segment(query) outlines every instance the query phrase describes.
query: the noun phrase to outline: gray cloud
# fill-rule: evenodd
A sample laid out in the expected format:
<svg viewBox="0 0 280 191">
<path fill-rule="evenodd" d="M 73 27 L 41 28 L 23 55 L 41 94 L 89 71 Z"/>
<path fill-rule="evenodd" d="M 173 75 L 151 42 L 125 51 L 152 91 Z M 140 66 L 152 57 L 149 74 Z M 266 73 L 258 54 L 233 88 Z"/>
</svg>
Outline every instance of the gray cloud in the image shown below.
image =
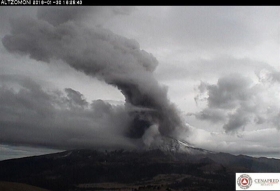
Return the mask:
<svg viewBox="0 0 280 191">
<path fill-rule="evenodd" d="M 138 137 L 144 132 L 142 139 L 147 144 L 161 136 L 156 124 L 147 129 L 151 122 L 147 114 L 152 113 L 156 109 L 147 108 L 146 104 L 138 99 L 123 95 L 115 86 L 104 84 L 113 81 L 99 72 L 95 72 L 96 79 L 82 73 L 82 69 L 76 70 L 64 62 L 85 62 L 94 57 L 98 61 L 118 61 L 123 60 L 133 63 L 130 81 L 135 84 L 131 86 L 118 83 L 125 95 L 147 92 L 151 89 L 154 94 L 158 89 L 168 92 L 165 88 L 154 88 L 151 84 L 150 75 L 154 75 L 160 82 L 169 85 L 168 96 L 174 100 L 182 112 L 195 112 L 195 117 L 187 115 L 187 121 L 198 128 L 210 129 L 212 134 L 221 131 L 228 131 L 224 138 L 220 140 L 214 136 L 200 138 L 201 132 L 193 137 L 193 142 L 205 141 L 204 148 L 220 148 L 226 144 L 223 151 L 228 152 L 232 151 L 232 145 L 235 141 L 236 154 L 241 152 L 245 145 L 249 146 L 243 153 L 261 150 L 265 152 L 275 148 L 279 150 L 277 141 L 279 137 L 275 128 L 271 133 L 264 136 L 253 134 L 240 138 L 240 134 L 245 135 L 252 130 L 275 127 L 279 129 L 279 113 L 280 109 L 279 100 L 278 56 L 279 38 L 279 7 L 165 7 L 102 7 L 96 6 L 74 8 L 54 7 L 2 7 L 0 13 L 0 33 L 1 39 L 6 35 L 16 37 L 22 42 L 30 43 L 27 47 L 20 43 L 9 43 L 10 49 L 26 56 L 19 56 L 15 54 L 9 54 L 2 42 L 0 46 L 1 61 L 0 66 L 2 74 L 26 75 L 38 82 L 45 81 L 50 84 L 45 84 L 40 87 L 49 96 L 42 100 L 52 99 L 45 104 L 54 103 L 49 112 L 37 109 L 47 117 L 54 111 L 67 121 L 71 112 L 81 117 L 74 117 L 66 131 L 62 128 L 60 132 L 54 130 L 57 139 L 68 140 L 75 146 L 80 144 L 73 143 L 75 139 L 82 145 L 106 144 L 98 139 L 98 128 L 88 128 L 92 122 L 91 127 L 111 126 L 100 118 L 110 119 L 109 113 L 121 114 L 121 107 L 115 107 L 99 100 L 92 103 L 84 98 L 79 92 L 83 93 L 88 99 L 127 100 L 124 110 L 128 113 L 129 119 L 135 118 L 135 123 L 128 120 L 129 126 L 138 127 L 137 124 L 146 124 L 144 129 L 132 128 L 106 128 L 101 132 L 109 137 L 110 133 L 104 130 L 120 132 L 122 140 L 131 142 L 127 134 L 134 137 Z M 214 106 L 208 107 L 208 89 L 215 95 L 224 92 L 216 80 L 220 77 L 230 75 L 234 70 L 254 81 L 250 87 L 239 88 L 245 93 L 249 93 L 248 99 L 243 99 L 231 90 L 226 91 L 235 94 L 230 100 L 226 96 L 218 95 L 223 100 L 219 101 L 212 96 L 210 103 Z M 136 46 L 136 52 L 141 52 L 141 48 L 155 56 L 161 64 L 153 71 L 145 71 L 140 74 L 134 71 L 134 61 L 128 57 L 136 58 L 127 46 L 120 51 L 108 51 L 110 46 L 119 48 L 123 41 L 127 41 Z M 5 89 L 15 88 L 14 94 L 18 93 L 18 89 L 33 89 L 21 87 L 30 85 L 19 85 L 25 81 L 20 76 L 14 77 L 14 83 L 1 77 L 0 84 L 5 83 Z M 203 81 L 205 85 L 200 89 L 196 100 L 199 107 L 192 101 L 195 94 L 192 87 L 197 84 L 197 80 Z M 92 137 L 92 141 L 82 133 L 75 133 L 74 125 L 75 121 L 80 130 L 87 130 Z M 129 75 L 124 75 L 122 66 L 117 79 L 127 80 Z M 97 46 L 91 45 L 92 39 L 100 38 L 107 46 L 94 42 Z M 51 84 L 56 85 L 60 91 L 49 91 L 45 88 Z M 88 110 L 103 111 L 94 113 L 93 121 L 88 119 Z M 142 84 L 132 91 L 126 90 L 138 83 L 141 78 Z M 25 97 L 25 110 L 29 111 L 27 106 L 34 104 Z M 19 23 L 10 24 L 10 19 L 17 20 L 20 16 Z M 113 53 L 124 53 L 117 60 Z M 37 60 L 28 58 L 30 50 Z M 31 129 L 30 136 L 34 132 L 40 134 L 39 130 Z M 252 142 L 245 142 L 249 138 L 258 137 Z M 16 27 L 22 20 L 26 26 Z M 122 37 L 114 34 L 119 34 L 126 37 L 121 40 L 114 40 Z M 40 60 L 49 60 L 50 65 L 45 64 Z M 67 135 L 68 139 L 64 139 L 59 133 Z M 58 38 L 55 48 L 53 38 Z M 26 126 L 27 132 L 17 132 L 27 135 L 29 130 Z M 160 92 L 154 97 L 163 97 Z M 22 34 L 29 34 L 32 38 L 28 38 Z M 98 55 L 108 57 L 101 60 Z M 216 90 L 209 88 L 209 86 L 216 86 Z M 260 78 L 258 83 L 254 73 Z M 146 87 L 147 91 L 137 91 Z M 212 140 L 214 145 L 207 147 Z M 137 39 L 141 46 L 135 41 L 130 39 Z M 235 133 L 239 136 L 232 136 L 231 132 Z M 12 108 L 12 103 L 5 106 Z M 49 51 L 54 48 L 57 53 Z M 33 35 L 37 41 L 32 41 Z M 70 87 L 67 92 L 64 87 Z M 45 123 L 52 125 L 46 119 Z M 56 124 L 55 127 L 65 126 Z M 258 147 L 265 144 L 268 146 Z M 274 141 L 274 146 L 270 145 Z"/>
<path fill-rule="evenodd" d="M 218 51 L 221 52 L 230 52 L 236 48 L 244 50 L 248 47 L 253 47 L 263 40 L 269 31 L 274 31 L 276 26 L 278 25 L 277 16 L 280 9 L 271 7 L 266 8 L 260 7 L 227 7 L 183 6 L 177 7 L 169 6 L 163 7 L 143 7 L 139 8 L 141 15 L 135 15 L 136 18 L 130 18 L 133 19 L 141 19 L 142 22 L 137 23 L 136 27 L 129 19 L 129 24 L 126 22 L 121 23 L 122 25 L 113 21 L 107 24 L 113 25 L 115 30 L 124 31 L 119 28 L 127 26 L 127 34 L 133 35 L 134 34 L 141 36 L 146 37 L 148 41 L 152 41 L 151 46 L 162 47 L 166 47 L 171 46 L 175 48 L 181 47 L 184 52 L 188 50 L 201 52 L 206 50 L 207 53 Z M 259 30 L 260 27 L 263 27 L 267 30 Z M 157 38 L 160 31 L 160 36 L 165 38 Z M 141 31 L 141 34 L 137 33 L 137 29 Z M 156 14 L 156 16 L 152 17 L 150 16 Z"/>
<path fill-rule="evenodd" d="M 277 82 L 278 84 L 280 81 L 280 72 L 273 68 L 268 68 L 270 69 L 266 69 L 258 70 L 255 72 L 259 80 L 260 81 L 266 83 L 266 82 L 271 83 Z"/>
<path fill-rule="evenodd" d="M 179 36 L 183 36 L 187 38 L 192 43 L 197 44 L 201 48 L 205 47 L 209 48 L 209 46 L 214 47 L 218 47 L 222 46 L 226 47 L 230 45 L 233 46 L 240 45 L 238 44 L 243 43 L 250 44 L 255 42 L 254 38 L 258 37 L 258 33 L 254 36 L 249 36 L 249 31 L 251 30 L 250 25 L 246 25 L 241 18 L 243 10 L 237 7 L 181 7 L 173 10 L 172 8 L 166 13 L 170 15 L 168 18 L 174 22 L 166 22 L 174 24 L 173 31 L 179 28 L 181 29 L 176 31 Z M 228 17 L 234 12 L 235 17 Z M 183 26 L 178 26 L 183 24 Z"/>
<path fill-rule="evenodd" d="M 279 141 L 280 135 L 278 130 L 274 128 L 269 128 L 256 130 L 248 130 L 243 132 L 241 136 L 234 136 L 230 133 L 225 133 L 217 131 L 213 132 L 210 132 L 206 130 L 191 127 L 191 132 L 195 135 L 192 139 L 192 143 L 198 147 L 205 148 L 213 151 L 230 153 L 235 154 L 240 154 L 251 155 L 257 157 L 263 156 L 270 157 L 275 157 L 279 158 Z"/>
<path fill-rule="evenodd" d="M 37 14 L 38 18 L 49 22 L 51 24 L 55 26 L 70 21 L 80 21 L 84 19 L 89 15 L 92 10 L 92 8 L 90 7 L 70 7 L 66 9 L 64 8 L 66 7 L 41 7 L 40 9 L 39 7 Z"/>
<path fill-rule="evenodd" d="M 209 96 L 208 99 L 208 105 L 209 107 L 218 108 L 235 108 L 240 102 L 248 100 L 252 95 L 252 93 L 254 93 L 249 91 L 252 84 L 252 82 L 248 79 L 238 75 L 230 75 L 232 76 L 227 76 L 219 79 L 217 83 L 217 85 L 212 85 L 203 83 L 200 85 L 200 89 L 204 89 L 207 90 Z"/>
<path fill-rule="evenodd" d="M 275 125 L 279 130 L 280 128 L 280 111 L 278 114 L 273 117 L 272 121 L 273 125 Z"/>
<path fill-rule="evenodd" d="M 20 146 L 2 145 L 0 145 L 0 150 L 1 154 L 0 156 L 0 160 L 4 160 L 12 158 L 19 158 L 26 157 L 30 156 L 47 154 L 52 153 L 60 152 L 62 150 L 57 150 L 44 148 L 40 147 L 39 148 L 35 148 Z"/>
<path fill-rule="evenodd" d="M 272 80 L 278 82 L 280 82 L 280 72 L 279 71 L 275 71 L 271 73 Z"/>
<path fill-rule="evenodd" d="M 84 96 L 75 90 L 67 89 L 63 92 L 58 90 L 45 90 L 37 83 L 26 77 L 20 77 L 7 76 L 0 76 L 3 80 L 0 87 L 0 127 L 1 133 L 0 138 L 0 142 L 5 144 L 18 145 L 45 146 L 46 147 L 60 149 L 85 148 L 96 148 L 100 147 L 105 148 L 132 148 L 137 147 L 137 142 L 129 139 L 125 135 L 128 130 L 128 125 L 131 118 L 123 106 L 113 106 L 100 100 L 93 101 L 89 106 L 85 99 L 79 99 Z"/>
<path fill-rule="evenodd" d="M 228 133 L 237 131 L 245 128 L 249 124 L 253 124 L 257 125 L 259 124 L 270 123 L 272 122 L 274 126 L 278 128 L 277 121 L 275 124 L 275 111 L 279 110 L 278 106 L 275 106 L 275 98 L 272 97 L 272 100 L 266 101 L 265 97 L 267 93 L 262 84 L 256 84 L 251 80 L 238 74 L 233 74 L 220 78 L 217 83 L 218 84 L 212 85 L 207 83 L 201 82 L 198 88 L 199 94 L 195 98 L 197 102 L 203 101 L 207 101 L 207 107 L 201 111 L 193 114 L 197 118 L 202 120 L 206 120 L 210 121 L 214 123 L 223 123 L 223 129 Z"/>
<path fill-rule="evenodd" d="M 136 107 L 153 109 L 155 112 L 146 112 L 144 116 L 140 112 L 135 112 L 134 119 L 130 125 L 130 130 L 127 136 L 134 138 L 141 138 L 144 134 L 145 130 L 154 124 L 158 124 L 160 133 L 165 136 L 175 136 L 184 126 L 178 114 L 174 105 L 168 100 L 166 88 L 162 86 L 157 82 L 152 73 L 155 69 L 158 63 L 156 59 L 152 54 L 140 49 L 139 44 L 135 41 L 115 34 L 101 27 L 86 28 L 79 20 L 87 13 L 80 9 L 72 15 L 68 14 L 68 9 L 60 20 L 56 20 L 56 9 L 49 9 L 46 16 L 46 9 L 42 9 L 37 13 L 42 20 L 24 17 L 13 20 L 11 24 L 12 27 L 11 34 L 5 36 L 2 40 L 3 45 L 8 51 L 25 55 L 29 55 L 32 59 L 49 63 L 53 60 L 61 60 L 77 70 L 106 82 L 118 88 L 124 95 L 127 103 Z M 69 89 L 65 89 L 72 103 L 79 104 L 86 104 L 80 94 Z M 53 23 L 54 20 L 59 22 Z"/>
<path fill-rule="evenodd" d="M 128 15 L 136 9 L 133 7 L 114 6 L 110 7 L 111 6 L 94 6 L 92 7 L 66 7 L 68 8 L 62 7 L 40 7 L 38 10 L 37 14 L 38 18 L 46 21 L 55 26 L 70 21 L 83 22 L 81 21 L 85 20 L 90 17 L 91 21 L 92 22 L 93 22 L 97 25 L 101 25 L 107 20 L 112 17 L 116 15 Z"/>
<path fill-rule="evenodd" d="M 6 6 L 4 9 L 2 6 L 0 13 L 0 24 L 1 22 L 0 34 L 1 36 L 4 34 L 9 32 L 10 28 L 10 20 L 15 18 L 20 17 L 23 15 L 28 16 L 32 16 L 36 15 L 37 11 L 37 8 L 35 7 L 23 6 L 19 7 L 15 6 Z"/>
<path fill-rule="evenodd" d="M 239 129 L 244 129 L 246 125 L 250 122 L 250 117 L 255 114 L 253 112 L 253 114 L 246 111 L 244 108 L 240 107 L 239 107 L 235 113 L 231 114 L 228 115 L 228 121 L 223 127 L 226 133 L 230 132 L 235 131 Z"/>
<path fill-rule="evenodd" d="M 201 80 L 201 78 L 207 79 L 212 78 L 216 78 L 216 76 L 221 76 L 230 75 L 234 71 L 242 71 L 242 73 L 250 75 L 256 73 L 256 74 L 263 70 L 267 70 L 269 71 L 276 70 L 271 66 L 264 62 L 254 60 L 247 58 L 236 58 L 232 56 L 228 55 L 218 55 L 220 56 L 210 59 L 197 59 L 194 61 L 182 61 L 178 62 L 175 66 L 162 67 L 156 71 L 158 79 L 165 79 L 168 75 L 168 79 L 176 79 L 181 80 L 186 79 Z"/>
<path fill-rule="evenodd" d="M 207 108 L 203 110 L 202 111 L 195 114 L 196 118 L 203 120 L 208 120 L 214 123 L 222 122 L 226 119 L 226 115 L 224 111 L 222 109 L 214 108 Z"/>
<path fill-rule="evenodd" d="M 68 94 L 66 95 L 70 98 L 68 99 L 70 104 L 70 105 L 75 106 L 84 107 L 88 105 L 88 103 L 85 99 L 83 95 L 81 93 L 70 88 L 66 88 L 65 91 Z"/>
</svg>

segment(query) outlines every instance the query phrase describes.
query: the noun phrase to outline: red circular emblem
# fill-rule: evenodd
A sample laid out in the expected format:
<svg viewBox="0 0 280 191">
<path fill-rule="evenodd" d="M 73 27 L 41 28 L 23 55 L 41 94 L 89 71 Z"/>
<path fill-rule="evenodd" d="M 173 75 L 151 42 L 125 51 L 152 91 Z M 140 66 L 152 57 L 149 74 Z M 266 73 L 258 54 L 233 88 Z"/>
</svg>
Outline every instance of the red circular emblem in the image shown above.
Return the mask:
<svg viewBox="0 0 280 191">
<path fill-rule="evenodd" d="M 248 189 L 252 184 L 252 179 L 249 175 L 245 174 L 242 174 L 242 175 L 238 177 L 237 181 L 237 185 L 241 188 L 244 189 Z"/>
<path fill-rule="evenodd" d="M 249 181 L 247 178 L 242 178 L 241 180 L 241 184 L 244 186 L 248 185 Z"/>
</svg>

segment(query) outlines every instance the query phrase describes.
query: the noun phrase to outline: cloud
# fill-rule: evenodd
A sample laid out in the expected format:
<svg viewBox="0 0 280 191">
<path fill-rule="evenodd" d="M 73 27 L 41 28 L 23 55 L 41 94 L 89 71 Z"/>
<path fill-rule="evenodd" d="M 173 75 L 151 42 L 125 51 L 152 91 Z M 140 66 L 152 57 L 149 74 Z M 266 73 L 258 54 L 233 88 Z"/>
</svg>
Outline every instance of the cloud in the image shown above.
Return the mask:
<svg viewBox="0 0 280 191">
<path fill-rule="evenodd" d="M 176 31 L 179 36 L 183 36 L 190 40 L 190 43 L 199 43 L 196 45 L 201 47 L 205 46 L 209 46 L 213 47 L 222 46 L 226 47 L 230 45 L 233 46 L 239 45 L 241 43 L 252 43 L 256 40 L 253 39 L 259 36 L 257 34 L 253 36 L 249 36 L 249 31 L 251 30 L 251 26 L 247 24 L 247 26 L 240 18 L 244 10 L 240 8 L 236 7 L 179 7 L 181 8 L 174 9 L 170 8 L 167 12 L 169 21 L 173 20 L 173 31 L 179 28 L 181 29 Z M 235 15 L 233 18 L 228 16 L 234 13 Z M 183 26 L 179 27 L 180 24 L 183 24 Z M 197 39 L 201 39 L 198 42 Z"/>
<path fill-rule="evenodd" d="M 273 125 L 277 127 L 279 130 L 280 128 L 280 112 L 276 115 L 275 116 L 272 120 Z"/>
<path fill-rule="evenodd" d="M 202 111 L 193 114 L 199 119 L 203 120 L 207 120 L 214 123 L 223 123 L 223 129 L 228 133 L 244 129 L 249 124 L 259 125 L 264 123 L 271 124 L 278 128 L 275 122 L 277 113 L 280 109 L 279 104 L 279 97 L 276 95 L 268 95 L 272 92 L 275 92 L 275 89 L 266 87 L 266 85 L 261 83 L 256 83 L 249 78 L 238 74 L 233 74 L 220 78 L 215 85 L 202 82 L 201 83 L 198 88 L 199 94 L 195 98 L 196 102 L 207 101 L 207 106 Z"/>
<path fill-rule="evenodd" d="M 231 114 L 228 115 L 228 121 L 223 127 L 226 132 L 230 132 L 235 131 L 242 128 L 244 129 L 245 127 L 250 121 L 251 116 L 255 114 L 253 113 L 247 112 L 244 108 L 240 107 L 239 107 L 235 113 Z"/>
<path fill-rule="evenodd" d="M 89 18 L 90 18 L 91 22 L 95 23 L 95 25 L 101 25 L 109 19 L 117 15 L 128 15 L 136 9 L 134 7 L 126 6 L 127 7 L 119 6 L 95 6 L 93 7 L 67 7 L 69 8 L 61 7 L 41 7 L 38 9 L 37 16 L 38 18 L 46 21 L 55 26 L 65 23 L 70 21 L 81 22 Z"/>
<path fill-rule="evenodd" d="M 199 88 L 201 90 L 206 90 L 209 96 L 208 99 L 208 105 L 211 109 L 211 107 L 216 108 L 235 108 L 240 102 L 248 100 L 251 97 L 254 92 L 249 90 L 252 83 L 249 79 L 239 75 L 232 74 L 232 75 L 221 78 L 218 80 L 217 85 L 212 85 L 204 83 L 201 83 L 201 84 Z"/>
<path fill-rule="evenodd" d="M 13 145 L 21 145 L 40 146 L 59 149 L 88 148 L 133 148 L 137 147 L 136 141 L 131 140 L 125 136 L 131 118 L 123 105 L 114 106 L 99 100 L 93 101 L 90 105 L 85 99 L 76 99 L 84 96 L 80 93 L 71 89 L 66 89 L 65 91 L 53 90 L 45 90 L 37 83 L 26 77 L 6 76 L 0 76 L 3 80 L 0 87 L 0 128 L 1 132 L 0 139 L 1 143 Z"/>
<path fill-rule="evenodd" d="M 6 6 L 5 8 L 1 8 L 0 17 L 1 26 L 0 30 L 0 34 L 1 36 L 4 34 L 8 33 L 10 29 L 10 20 L 15 18 L 20 17 L 23 15 L 28 16 L 32 16 L 36 15 L 37 11 L 37 8 L 35 7 L 24 6 L 18 7 L 14 6 L 12 7 Z"/>
<path fill-rule="evenodd" d="M 1 154 L 0 156 L 0 160 L 4 160 L 12 158 L 19 158 L 26 157 L 30 156 L 47 154 L 52 153 L 60 152 L 62 150 L 58 150 L 43 148 L 34 148 L 22 146 L 16 146 L 4 145 L 0 145 L 0 150 Z"/>
<path fill-rule="evenodd" d="M 212 151 L 229 153 L 238 155 L 241 154 L 249 155 L 257 157 L 264 156 L 269 157 L 273 157 L 280 158 L 279 146 L 279 142 L 280 134 L 278 130 L 274 128 L 254 130 L 250 131 L 244 131 L 242 136 L 232 136 L 234 135 L 216 131 L 212 132 L 194 127 L 190 127 L 190 130 L 193 136 L 190 137 L 190 141 L 198 148 L 204 148 Z"/>
<path fill-rule="evenodd" d="M 269 69 L 266 69 L 258 70 L 257 69 L 256 74 L 259 80 L 260 81 L 264 83 L 280 83 L 280 72 L 273 68 Z"/>
<path fill-rule="evenodd" d="M 73 106 L 75 106 L 84 107 L 88 105 L 88 103 L 85 99 L 83 95 L 81 93 L 70 88 L 66 88 L 65 91 L 67 93 L 67 97 L 69 97 L 69 99 L 68 99 L 70 104 Z"/>
<path fill-rule="evenodd" d="M 217 57 L 205 59 L 206 58 L 200 58 L 193 60 L 188 61 L 187 58 L 183 58 L 176 62 L 176 65 L 171 65 L 173 66 L 168 65 L 160 68 L 156 71 L 156 74 L 159 79 L 166 79 L 168 75 L 168 79 L 181 80 L 187 79 L 190 80 L 200 80 L 204 79 L 207 80 L 215 78 L 218 76 L 223 76 L 230 75 L 234 71 L 242 71 L 242 74 L 253 76 L 263 70 L 267 70 L 270 71 L 275 69 L 267 63 L 247 58 L 237 58 L 231 55 L 218 55 Z"/>
<path fill-rule="evenodd" d="M 41 7 L 40 9 L 39 7 L 37 14 L 38 18 L 46 21 L 55 26 L 70 21 L 80 21 L 84 19 L 89 15 L 92 10 L 92 8 L 90 7 L 70 7 L 66 9 L 63 7 L 52 7 L 54 8 L 48 7 Z"/>
<path fill-rule="evenodd" d="M 232 52 L 235 48 L 245 50 L 249 47 L 251 48 L 262 42 L 270 31 L 275 31 L 275 26 L 278 26 L 277 16 L 280 8 L 266 7 L 268 8 L 258 7 L 210 7 L 200 6 L 196 7 L 190 6 L 182 6 L 178 7 L 170 6 L 165 6 L 163 7 L 139 7 L 138 14 L 133 14 L 134 18 L 128 19 L 127 17 L 126 22 L 112 20 L 108 25 L 113 25 L 115 30 L 121 31 L 120 27 L 126 27 L 128 35 L 136 35 L 142 37 L 146 37 L 148 41 L 152 41 L 151 45 L 156 44 L 155 50 L 158 47 L 163 47 L 168 49 L 168 47 L 176 48 L 181 47 L 183 51 L 202 52 L 207 54 L 215 52 Z M 143 21 L 136 24 L 138 25 L 133 24 L 133 19 Z M 268 30 L 258 30 L 262 27 Z M 159 32 L 162 38 L 158 38 Z M 141 34 L 136 31 L 141 30 Z"/>
<path fill-rule="evenodd" d="M 148 116 L 158 109 L 152 108 L 146 108 L 153 102 L 154 98 L 164 101 L 166 97 L 170 97 L 183 112 L 193 112 L 194 116 L 188 116 L 192 124 L 198 127 L 207 129 L 227 131 L 226 139 L 217 143 L 216 148 L 220 145 L 230 145 L 233 134 L 244 135 L 251 130 L 275 127 L 279 130 L 279 72 L 278 68 L 279 26 L 279 7 L 231 7 L 227 8 L 213 7 L 138 7 L 97 6 L 72 8 L 56 7 L 12 7 L 1 8 L 0 17 L 1 27 L 0 31 L 1 39 L 5 36 L 7 43 L 5 47 L 2 41 L 0 48 L 1 59 L 0 74 L 12 74 L 29 76 L 50 97 L 42 100 L 52 99 L 45 104 L 48 108 L 50 102 L 54 104 L 49 113 L 38 107 L 37 111 L 47 116 L 61 107 L 65 108 L 62 113 L 72 113 L 81 117 L 72 117 L 74 121 L 68 124 L 71 128 L 77 120 L 77 125 L 81 128 L 90 126 L 86 123 L 88 116 L 87 110 L 102 111 L 93 118 L 104 118 L 109 119 L 111 111 L 116 110 L 121 114 L 122 109 L 108 105 L 105 101 L 95 101 L 92 107 L 91 99 L 109 99 L 126 100 L 125 109 L 130 119 L 135 118 L 135 122 L 129 122 L 130 131 L 117 128 L 125 141 L 129 140 L 128 133 L 137 141 L 152 145 L 151 141 L 157 139 L 164 131 L 160 126 L 156 132 L 157 120 Z M 248 96 L 245 100 L 235 90 L 224 90 L 217 80 L 229 76 L 234 71 L 238 72 L 252 85 L 236 88 Z M 0 83 L 6 83 L 5 89 L 13 88 L 14 94 L 27 85 L 20 85 L 24 80 L 19 76 L 13 76 L 16 80 L 0 78 Z M 95 74 L 89 74 L 93 69 L 90 65 L 93 61 L 102 62 L 101 66 L 110 65 L 112 69 L 98 71 L 98 66 Z M 160 64 L 157 67 L 157 61 L 143 61 L 148 67 L 142 67 L 140 59 L 144 57 L 143 49 L 147 52 L 146 57 L 151 59 L 154 55 Z M 87 120 L 95 127 L 101 127 L 98 123 L 110 126 L 104 120 Z M 193 90 L 193 86 L 198 84 L 200 79 L 205 85 L 198 90 L 198 97 Z M 49 84 L 42 85 L 41 81 L 46 81 L 58 87 L 59 91 L 48 90 Z M 120 89 L 104 83 L 112 83 L 115 79 L 119 80 L 117 84 Z M 166 118 L 171 122 L 173 117 L 168 116 L 169 110 L 159 118 Z M 131 63 L 130 70 L 123 69 L 128 65 L 119 66 L 123 62 Z M 265 144 L 264 137 L 259 137 L 256 144 Z M 85 64 L 74 69 L 69 63 Z M 232 98 L 218 94 L 225 92 L 233 94 Z M 147 91 L 155 96 L 142 99 Z M 97 144 L 106 145 L 92 134 Z M 216 136 L 210 136 L 205 139 L 215 142 Z M 85 143 L 80 145 L 95 145 L 85 138 Z M 159 84 L 156 80 L 169 86 L 168 90 Z M 58 131 L 54 131 L 57 139 L 63 139 L 62 135 L 58 136 Z M 169 102 L 167 108 L 173 107 L 176 113 L 176 108 Z M 70 114 L 60 114 L 69 120 Z M 109 128 L 104 128 L 104 136 L 107 130 L 114 132 Z M 144 123 L 145 128 L 135 128 Z M 83 140 L 73 135 L 81 144 Z M 71 132 L 69 131 L 60 130 L 62 134 Z M 197 107 L 193 100 L 196 95 Z M 55 100 L 64 103 L 58 105 Z M 31 130 L 35 135 L 39 131 Z M 225 82 L 232 86 L 235 83 Z M 213 94 L 209 100 L 209 92 Z M 133 85 L 124 83 L 130 81 Z M 26 105 L 26 112 L 30 111 Z M 16 52 L 23 56 L 13 54 Z M 83 75 L 86 70 L 88 75 Z"/>
<path fill-rule="evenodd" d="M 212 108 L 206 108 L 200 112 L 196 113 L 195 117 L 196 116 L 199 119 L 204 120 L 208 120 L 214 123 L 222 122 L 226 119 L 226 115 L 222 109 Z"/>
<path fill-rule="evenodd" d="M 48 9 L 48 11 L 42 8 L 38 13 L 39 19 L 27 17 L 14 19 L 11 23 L 11 33 L 5 36 L 2 40 L 4 46 L 10 53 L 18 53 L 24 55 L 28 55 L 35 60 L 53 64 L 60 60 L 77 70 L 103 81 L 118 88 L 124 96 L 128 105 L 141 108 L 147 108 L 153 112 L 147 111 L 143 116 L 142 112 L 134 112 L 132 122 L 126 121 L 120 126 L 129 125 L 130 131 L 126 135 L 132 138 L 141 138 L 144 134 L 146 129 L 153 125 L 158 125 L 161 135 L 166 136 L 177 136 L 180 130 L 186 129 L 174 105 L 169 100 L 167 96 L 167 89 L 159 84 L 152 74 L 158 64 L 157 59 L 151 54 L 141 49 L 137 41 L 117 35 L 110 31 L 101 27 L 94 27 L 88 28 L 81 22 L 81 18 L 88 14 L 86 10 L 77 8 L 72 15 L 68 9 L 58 13 L 56 9 Z M 83 97 L 77 92 L 70 89 L 66 89 L 68 99 L 72 109 L 74 104 L 80 107 L 87 105 Z M 113 8 L 113 14 L 124 14 L 131 9 L 117 8 Z M 63 17 L 59 16 L 63 13 Z"/>
</svg>

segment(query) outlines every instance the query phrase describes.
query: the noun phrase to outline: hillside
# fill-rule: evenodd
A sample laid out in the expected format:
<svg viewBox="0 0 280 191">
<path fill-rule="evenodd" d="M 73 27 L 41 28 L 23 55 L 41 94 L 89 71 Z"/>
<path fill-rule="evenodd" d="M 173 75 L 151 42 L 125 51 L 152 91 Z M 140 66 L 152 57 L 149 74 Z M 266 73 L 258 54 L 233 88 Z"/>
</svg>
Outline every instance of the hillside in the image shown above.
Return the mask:
<svg viewBox="0 0 280 191">
<path fill-rule="evenodd" d="M 48 191 L 48 190 L 37 187 L 31 186 L 26 184 L 10 182 L 0 182 L 0 190 L 3 191 Z"/>
<path fill-rule="evenodd" d="M 280 172 L 280 160 L 263 158 L 256 158 L 245 156 L 236 156 L 224 153 L 208 153 L 194 154 L 157 150 L 135 151 L 127 151 L 121 150 L 106 152 L 102 152 L 94 150 L 75 150 L 58 153 L 25 158 L 8 160 L 0 162 L 0 181 L 20 182 L 44 188 L 55 191 L 61 191 L 122 190 L 169 190 L 226 190 L 235 190 L 235 172 Z"/>
</svg>

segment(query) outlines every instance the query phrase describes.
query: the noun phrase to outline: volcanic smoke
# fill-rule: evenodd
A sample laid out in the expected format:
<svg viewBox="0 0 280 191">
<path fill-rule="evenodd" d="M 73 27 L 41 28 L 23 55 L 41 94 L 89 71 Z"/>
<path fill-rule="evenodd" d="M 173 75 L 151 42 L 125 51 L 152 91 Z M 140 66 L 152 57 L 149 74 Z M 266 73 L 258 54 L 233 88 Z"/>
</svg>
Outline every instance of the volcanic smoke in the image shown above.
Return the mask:
<svg viewBox="0 0 280 191">
<path fill-rule="evenodd" d="M 58 20 L 55 16 L 60 8 L 44 8 L 38 10 L 38 18 L 31 18 L 23 17 L 16 19 L 11 22 L 11 33 L 5 36 L 2 40 L 4 46 L 9 52 L 28 55 L 33 59 L 47 63 L 54 64 L 56 60 L 60 60 L 66 63 L 73 68 L 86 74 L 96 78 L 116 87 L 121 91 L 125 98 L 126 104 L 125 108 L 135 108 L 134 110 L 128 109 L 129 114 L 132 118 L 125 134 L 128 138 L 135 139 L 140 139 L 150 127 L 156 125 L 161 136 L 174 137 L 185 127 L 174 105 L 168 100 L 166 87 L 160 85 L 154 77 L 153 72 L 158 64 L 157 59 L 151 54 L 141 49 L 138 43 L 134 40 L 125 38 L 99 26 L 87 27 L 81 22 L 82 13 L 83 9 L 76 11 L 74 16 L 65 9 L 61 12 Z"/>
</svg>

